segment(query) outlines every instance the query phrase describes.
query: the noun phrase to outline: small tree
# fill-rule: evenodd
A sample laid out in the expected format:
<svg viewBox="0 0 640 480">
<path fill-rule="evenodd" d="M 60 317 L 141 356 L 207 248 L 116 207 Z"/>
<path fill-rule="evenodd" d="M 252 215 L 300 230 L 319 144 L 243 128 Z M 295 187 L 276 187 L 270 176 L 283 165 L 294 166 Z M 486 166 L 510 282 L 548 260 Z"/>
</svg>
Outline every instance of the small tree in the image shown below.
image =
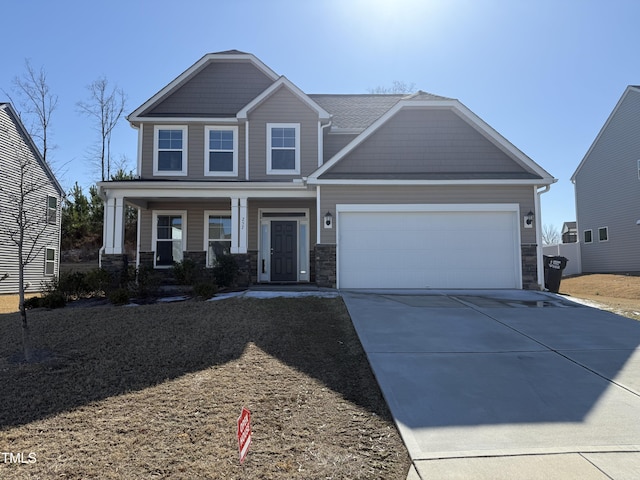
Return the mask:
<svg viewBox="0 0 640 480">
<path fill-rule="evenodd" d="M 556 245 L 560 243 L 560 239 L 561 237 L 559 232 L 557 228 L 552 225 L 545 224 L 542 229 L 542 239 L 543 245 L 547 246 Z"/>
<path fill-rule="evenodd" d="M 77 103 L 78 110 L 83 114 L 93 119 L 95 123 L 95 127 L 100 136 L 99 142 L 96 148 L 96 159 L 99 164 L 101 171 L 101 181 L 111 178 L 111 154 L 110 149 L 112 132 L 118 123 L 123 113 L 125 107 L 126 97 L 123 91 L 116 86 L 110 90 L 108 80 L 104 77 L 100 77 L 87 87 L 90 93 L 88 101 L 81 101 Z"/>
<path fill-rule="evenodd" d="M 378 87 L 368 89 L 368 93 L 373 94 L 409 94 L 415 92 L 415 83 L 408 84 L 404 81 L 394 80 L 391 87 L 377 86 Z"/>
<path fill-rule="evenodd" d="M 3 128 L 0 136 L 2 141 L 9 145 L 10 162 L 18 169 L 17 183 L 1 190 L 2 203 L 5 207 L 5 215 L 9 220 L 3 223 L 1 227 L 3 232 L 12 244 L 17 247 L 19 306 L 21 320 L 24 357 L 27 362 L 32 361 L 32 348 L 30 328 L 28 323 L 25 305 L 25 268 L 38 258 L 44 250 L 45 244 L 39 240 L 46 234 L 48 223 L 48 216 L 46 196 L 43 192 L 46 182 L 45 178 L 38 171 L 39 166 L 33 152 L 24 142 L 17 140 L 19 133 L 11 131 L 7 128 Z"/>
</svg>

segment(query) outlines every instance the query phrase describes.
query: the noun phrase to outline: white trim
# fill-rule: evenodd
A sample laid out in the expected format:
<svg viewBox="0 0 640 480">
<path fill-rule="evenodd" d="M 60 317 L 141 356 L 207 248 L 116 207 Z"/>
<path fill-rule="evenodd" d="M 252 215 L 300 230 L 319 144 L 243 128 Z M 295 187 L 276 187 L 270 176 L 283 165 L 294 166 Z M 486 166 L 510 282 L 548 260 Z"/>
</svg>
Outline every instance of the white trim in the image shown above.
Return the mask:
<svg viewBox="0 0 640 480">
<path fill-rule="evenodd" d="M 460 211 L 467 212 L 496 212 L 505 211 L 519 213 L 519 204 L 515 203 L 495 204 L 478 204 L 475 203 L 471 204 L 336 204 L 336 213 L 347 212 L 456 212 Z"/>
<path fill-rule="evenodd" d="M 139 117 L 137 120 L 141 123 L 152 123 L 160 125 L 169 125 L 178 123 L 189 124 L 193 123 L 198 124 L 206 123 L 211 124 L 238 125 L 241 124 L 236 117 L 192 117 L 188 116 L 180 117 L 160 117 L 152 116 L 150 117 Z M 135 124 L 131 125 L 136 128 Z"/>
<path fill-rule="evenodd" d="M 239 253 L 239 239 L 238 235 L 239 231 L 239 198 L 234 197 L 230 199 L 231 209 L 232 238 L 231 249 L 231 253 L 235 254 Z"/>
<path fill-rule="evenodd" d="M 188 126 L 184 125 L 154 125 L 153 154 L 153 176 L 186 176 L 188 173 Z M 182 169 L 179 171 L 175 171 L 159 170 L 158 168 L 159 136 L 159 130 L 179 130 L 183 132 L 182 145 Z"/>
<path fill-rule="evenodd" d="M 144 124 L 140 124 L 139 127 L 133 127 L 138 129 L 137 155 L 136 170 L 136 174 L 139 178 L 142 174 L 142 160 L 143 150 L 144 128 Z"/>
<path fill-rule="evenodd" d="M 268 250 L 270 250 L 271 225 L 271 221 L 297 221 L 297 227 L 296 235 L 297 249 L 296 263 L 297 263 L 296 281 L 301 282 L 310 282 L 310 277 L 311 259 L 308 253 L 311 240 L 310 237 L 310 210 L 307 208 L 259 208 L 257 226 L 258 230 L 258 262 L 257 269 L 259 282 L 270 283 L 271 279 L 270 251 L 266 257 L 262 247 L 262 224 L 268 225 L 267 229 L 268 235 Z M 300 239 L 300 225 L 305 223 L 307 230 L 306 241 L 306 245 L 302 246 L 307 253 L 307 270 L 305 274 L 301 274 L 300 265 L 300 254 L 301 250 Z M 281 213 L 284 215 L 263 218 L 263 213 Z M 304 213 L 304 217 L 295 217 L 287 216 L 288 213 Z M 265 261 L 265 273 L 262 273 L 261 265 L 263 260 Z"/>
<path fill-rule="evenodd" d="M 204 129 L 204 176 L 238 176 L 238 126 L 215 126 L 207 125 Z M 211 131 L 229 131 L 233 132 L 233 146 L 232 150 L 233 158 L 233 166 L 232 171 L 213 171 L 209 169 L 209 161 L 210 153 L 214 151 L 227 151 L 225 150 L 211 150 L 209 138 Z"/>
<path fill-rule="evenodd" d="M 317 229 L 316 242 L 317 244 L 321 244 L 321 228 L 322 224 L 321 215 L 321 187 L 318 185 L 316 188 L 316 231 Z"/>
<path fill-rule="evenodd" d="M 495 145 L 524 166 L 530 169 L 543 178 L 537 180 L 537 184 L 550 184 L 556 181 L 552 176 L 517 148 L 465 106 L 457 100 L 401 100 L 390 109 L 336 154 L 327 162 L 309 176 L 310 183 L 315 183 L 319 176 L 326 172 L 363 142 L 400 111 L 404 109 L 448 109 L 457 114 Z"/>
<path fill-rule="evenodd" d="M 513 252 L 517 260 L 514 265 L 515 271 L 516 288 L 522 289 L 522 268 L 521 233 L 519 224 L 520 210 L 519 204 L 512 204 L 507 204 L 336 204 L 336 239 L 340 239 L 340 214 L 348 212 L 379 212 L 383 213 L 422 212 L 426 213 L 437 212 L 504 212 L 513 214 L 513 220 L 515 239 Z M 336 240 L 336 288 L 340 290 L 340 243 Z"/>
<path fill-rule="evenodd" d="M 253 55 L 245 53 L 232 54 L 216 53 L 210 53 L 205 55 L 138 108 L 127 117 L 129 122 L 140 121 L 143 117 L 139 117 L 143 112 L 151 107 L 205 67 L 212 62 L 239 61 L 248 61 L 254 65 L 268 77 L 275 81 L 278 79 L 278 75 L 272 70 Z"/>
<path fill-rule="evenodd" d="M 141 234 L 141 213 L 142 209 L 141 208 L 137 208 L 137 221 L 136 244 L 136 268 L 139 268 L 140 264 L 140 256 Z"/>
<path fill-rule="evenodd" d="M 182 219 L 181 231 L 182 233 L 181 244 L 183 255 L 186 250 L 187 240 L 187 210 L 152 210 L 152 250 L 154 253 L 154 268 L 168 268 L 172 267 L 163 265 L 159 266 L 156 265 L 157 255 L 156 247 L 158 239 L 157 238 L 158 216 L 175 216 L 180 215 Z"/>
<path fill-rule="evenodd" d="M 99 186 L 101 192 L 126 197 L 135 204 L 135 199 L 148 199 L 152 198 L 161 199 L 174 198 L 193 199 L 197 198 L 204 199 L 237 197 L 242 196 L 248 198 L 252 197 L 269 198 L 316 198 L 316 192 L 303 185 L 290 184 L 283 182 L 279 184 L 262 184 L 250 183 L 244 184 L 240 182 L 231 185 L 227 182 L 213 182 L 209 184 L 198 182 L 179 184 L 174 183 L 170 185 L 154 182 L 148 185 L 144 182 L 136 185 L 134 181 L 128 184 L 110 185 L 105 182 Z"/>
<path fill-rule="evenodd" d="M 56 276 L 56 266 L 58 262 L 58 254 L 57 256 L 58 251 L 56 247 L 45 246 L 44 251 L 44 268 L 43 275 L 47 277 Z M 54 253 L 54 259 L 51 261 L 47 260 L 47 251 L 51 249 Z M 53 273 L 47 273 L 47 264 L 52 262 L 53 266 Z"/>
<path fill-rule="evenodd" d="M 245 124 L 245 180 L 249 181 L 249 169 L 250 171 L 249 164 L 249 121 L 247 120 Z"/>
<path fill-rule="evenodd" d="M 587 229 L 583 230 L 583 235 L 582 240 L 581 238 L 583 244 L 592 244 L 593 242 L 593 230 L 591 229 Z M 587 242 L 585 236 L 586 232 L 590 232 L 591 240 Z"/>
<path fill-rule="evenodd" d="M 266 123 L 266 142 L 267 146 L 266 157 L 266 173 L 269 175 L 300 175 L 300 159 L 301 155 L 300 148 L 300 123 Z M 276 128 L 293 128 L 295 131 L 295 144 L 294 148 L 295 154 L 295 168 L 286 170 L 280 169 L 272 169 L 272 130 Z M 285 149 L 290 150 L 290 148 L 282 148 Z"/>
<path fill-rule="evenodd" d="M 598 227 L 598 243 L 604 243 L 609 241 L 609 239 L 608 226 L 604 226 L 602 227 Z M 602 240 L 601 239 L 601 233 L 600 235 L 601 230 L 604 230 L 606 234 L 606 239 Z"/>
<path fill-rule="evenodd" d="M 543 185 L 547 184 L 544 180 L 538 179 L 519 180 L 515 179 L 459 179 L 437 180 L 415 179 L 416 180 L 404 179 L 396 179 L 392 180 L 388 179 L 318 179 L 309 177 L 307 181 L 308 185 Z M 557 179 L 553 179 L 550 183 L 555 183 Z"/>
<path fill-rule="evenodd" d="M 640 90 L 637 86 L 628 85 L 621 97 L 608 117 L 606 121 L 593 142 L 590 146 L 587 152 L 576 169 L 573 174 L 570 178 L 570 181 L 575 184 L 576 177 L 598 142 L 611 122 L 624 101 L 629 93 L 633 91 L 640 94 Z"/>
<path fill-rule="evenodd" d="M 237 118 L 241 120 L 248 118 L 248 114 L 262 103 L 273 94 L 283 87 L 289 90 L 301 101 L 307 106 L 316 112 L 321 120 L 329 120 L 332 116 L 327 112 L 295 85 L 284 76 L 281 77 L 237 113 Z"/>
<path fill-rule="evenodd" d="M 248 240 L 248 226 L 247 203 L 247 198 L 239 198 L 239 216 L 238 220 L 239 224 L 238 236 L 239 238 L 238 253 L 243 254 L 247 254 Z"/>
<path fill-rule="evenodd" d="M 204 210 L 204 224 L 203 247 L 206 255 L 205 264 L 208 269 L 210 267 L 209 250 L 209 246 L 208 244 L 211 239 L 209 237 L 209 216 L 225 216 L 231 217 L 231 209 L 227 210 Z M 231 226 L 231 234 L 232 238 L 229 240 L 230 246 L 229 250 L 231 253 L 231 246 L 233 242 L 233 223 Z M 212 239 L 219 241 L 227 241 L 222 239 Z"/>
</svg>

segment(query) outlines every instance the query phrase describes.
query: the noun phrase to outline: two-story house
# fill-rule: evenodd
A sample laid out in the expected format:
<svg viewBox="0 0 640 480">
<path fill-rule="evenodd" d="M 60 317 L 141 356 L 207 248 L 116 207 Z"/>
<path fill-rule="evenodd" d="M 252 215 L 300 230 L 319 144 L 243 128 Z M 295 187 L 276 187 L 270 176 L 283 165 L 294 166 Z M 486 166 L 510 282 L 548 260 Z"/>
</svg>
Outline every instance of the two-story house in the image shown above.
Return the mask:
<svg viewBox="0 0 640 480">
<path fill-rule="evenodd" d="M 231 252 L 252 282 L 308 282 L 341 288 L 540 288 L 542 276 L 539 197 L 555 179 L 457 100 L 419 92 L 412 95 L 308 95 L 249 53 L 229 51 L 206 55 L 128 116 L 129 123 L 138 130 L 138 180 L 99 183 L 105 203 L 105 238 L 101 256 L 103 264 L 123 264 L 123 215 L 125 203 L 139 208 L 138 263 L 163 269 L 187 257 L 211 267 L 221 253 Z"/>
<path fill-rule="evenodd" d="M 10 103 L 0 103 L 0 200 L 0 285 L 0 294 L 16 294 L 19 289 L 19 254 L 18 243 L 22 242 L 24 269 L 23 268 L 25 292 L 40 292 L 45 284 L 56 278 L 59 272 L 59 253 L 61 229 L 61 202 L 64 192 L 51 170 L 44 160 L 18 115 Z"/>
<path fill-rule="evenodd" d="M 640 86 L 628 86 L 621 97 L 571 178 L 575 191 L 577 226 L 581 245 L 582 271 L 586 273 L 609 272 L 640 272 Z"/>
</svg>

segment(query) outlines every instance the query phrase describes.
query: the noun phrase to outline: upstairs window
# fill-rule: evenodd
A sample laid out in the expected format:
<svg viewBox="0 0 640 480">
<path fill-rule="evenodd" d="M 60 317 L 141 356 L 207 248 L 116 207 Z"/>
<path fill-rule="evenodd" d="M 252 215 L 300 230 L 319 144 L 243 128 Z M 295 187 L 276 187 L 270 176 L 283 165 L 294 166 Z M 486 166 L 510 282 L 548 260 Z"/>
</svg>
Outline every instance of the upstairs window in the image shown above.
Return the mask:
<svg viewBox="0 0 640 480">
<path fill-rule="evenodd" d="M 57 197 L 47 196 L 47 223 L 56 225 L 57 221 L 57 214 L 58 207 Z"/>
<path fill-rule="evenodd" d="M 238 163 L 237 132 L 237 127 L 205 127 L 205 170 L 204 174 L 210 176 L 237 176 Z"/>
<path fill-rule="evenodd" d="M 592 235 L 592 230 L 586 230 L 583 232 L 584 236 L 584 243 L 592 243 L 593 240 Z"/>
<path fill-rule="evenodd" d="M 602 242 L 608 241 L 608 227 L 601 227 L 599 228 L 598 229 L 598 239 L 601 243 Z"/>
<path fill-rule="evenodd" d="M 154 175 L 187 175 L 187 126 L 156 126 L 154 132 Z"/>
<path fill-rule="evenodd" d="M 283 174 L 288 175 L 300 173 L 300 124 L 267 124 L 267 174 Z"/>
</svg>

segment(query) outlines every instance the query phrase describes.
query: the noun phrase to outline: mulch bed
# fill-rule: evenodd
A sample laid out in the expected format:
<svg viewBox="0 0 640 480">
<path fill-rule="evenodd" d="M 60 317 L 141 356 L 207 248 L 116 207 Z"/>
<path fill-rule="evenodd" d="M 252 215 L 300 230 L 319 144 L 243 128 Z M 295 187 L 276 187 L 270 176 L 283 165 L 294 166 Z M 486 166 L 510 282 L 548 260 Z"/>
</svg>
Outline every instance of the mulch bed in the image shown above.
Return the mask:
<svg viewBox="0 0 640 480">
<path fill-rule="evenodd" d="M 341 299 L 311 298 L 296 299 L 231 299 L 218 302 L 197 302 L 129 307 L 79 308 L 29 312 L 36 351 L 44 352 L 40 363 L 17 363 L 21 344 L 18 314 L 0 315 L 0 478 L 34 478 L 321 479 L 405 479 L 411 463 L 376 383 Z M 252 411 L 252 444 L 243 466 L 239 464 L 235 424 L 243 406 Z M 3 462 L 3 452 L 22 453 L 23 463 Z"/>
</svg>

